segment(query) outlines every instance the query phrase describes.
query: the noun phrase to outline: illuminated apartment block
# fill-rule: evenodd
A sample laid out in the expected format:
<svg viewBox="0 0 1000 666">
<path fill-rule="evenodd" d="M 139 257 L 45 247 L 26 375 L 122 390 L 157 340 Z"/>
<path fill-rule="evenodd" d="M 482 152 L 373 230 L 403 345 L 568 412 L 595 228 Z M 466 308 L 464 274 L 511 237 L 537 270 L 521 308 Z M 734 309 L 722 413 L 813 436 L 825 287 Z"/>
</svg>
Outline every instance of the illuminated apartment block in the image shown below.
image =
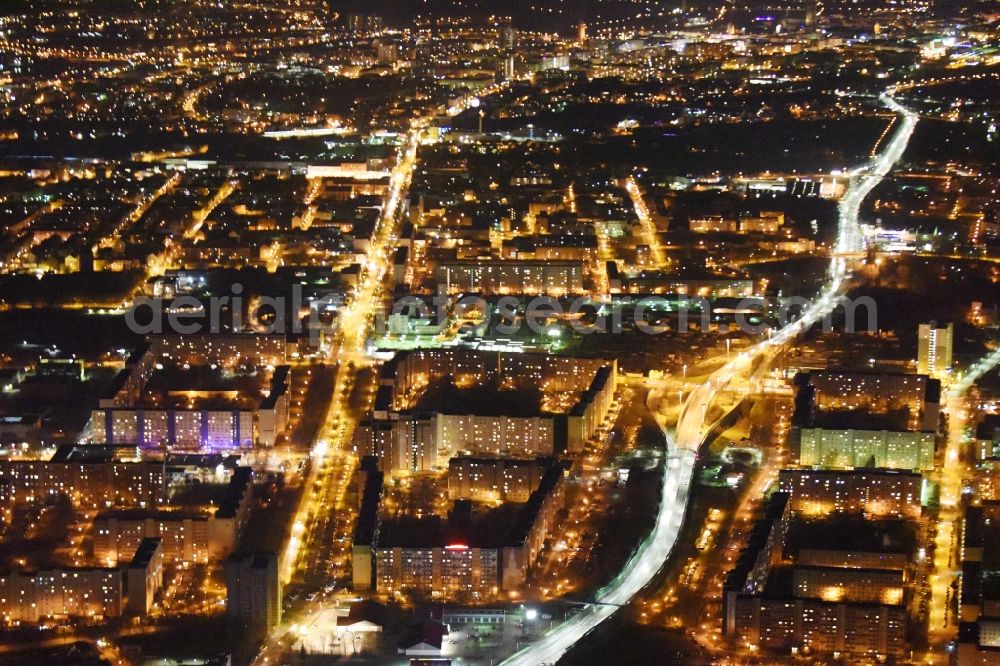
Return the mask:
<svg viewBox="0 0 1000 666">
<path fill-rule="evenodd" d="M 957 641 L 951 663 L 955 666 L 1000 666 L 1000 618 L 989 618 L 983 617 L 974 622 L 960 622 Z"/>
<path fill-rule="evenodd" d="M 1000 415 L 991 414 L 985 416 L 976 427 L 975 432 L 974 451 L 976 459 L 980 466 L 988 461 L 990 468 L 1000 459 Z M 995 476 L 991 472 L 988 476 Z M 987 499 L 995 499 L 994 496 Z"/>
<path fill-rule="evenodd" d="M 918 328 L 918 353 L 917 364 L 919 373 L 940 376 L 949 372 L 952 364 L 953 338 L 953 324 L 949 323 L 940 327 L 935 321 L 927 324 L 920 324 Z"/>
<path fill-rule="evenodd" d="M 904 655 L 906 648 L 907 556 L 892 552 L 884 559 L 874 552 L 852 553 L 804 548 L 793 566 L 781 554 L 787 546 L 794 499 L 779 492 L 772 500 L 765 518 L 754 526 L 745 549 L 739 555 L 735 567 L 728 575 L 723 587 L 723 634 L 732 647 L 782 655 L 804 652 L 882 659 Z M 864 568 L 865 564 L 877 564 L 875 568 Z"/>
<path fill-rule="evenodd" d="M 833 513 L 864 513 L 874 517 L 889 516 L 911 518 L 919 518 L 921 509 L 922 476 L 915 473 L 884 469 L 826 470 L 798 469 L 784 469 L 779 472 L 779 491 L 788 495 L 790 509 L 798 513 L 821 516 Z"/>
<path fill-rule="evenodd" d="M 92 411 L 90 425 L 94 444 L 136 444 L 143 448 L 187 451 L 245 449 L 255 446 L 272 446 L 288 424 L 290 367 L 286 365 L 275 366 L 267 385 L 260 393 L 231 389 L 220 390 L 177 386 L 154 396 L 146 396 L 149 380 L 166 365 L 186 364 L 189 368 L 192 361 L 218 368 L 253 362 L 269 364 L 286 356 L 286 342 L 279 336 L 229 335 L 199 335 L 192 336 L 159 336 L 138 349 L 102 396 L 97 409 Z"/>
<path fill-rule="evenodd" d="M 895 570 L 834 567 L 796 566 L 793 575 L 793 593 L 796 597 L 818 599 L 831 602 L 837 602 L 849 599 L 858 603 L 876 603 L 890 605 L 902 604 L 905 584 L 905 573 L 903 569 Z"/>
<path fill-rule="evenodd" d="M 925 374 L 832 368 L 797 374 L 795 382 L 800 388 L 810 388 L 815 394 L 807 396 L 814 402 L 811 407 L 819 411 L 864 409 L 868 411 L 883 412 L 892 409 L 907 408 L 915 420 L 913 430 L 936 431 L 940 414 L 941 386 L 940 381 Z"/>
<path fill-rule="evenodd" d="M 471 547 L 460 542 L 431 548 L 395 547 L 380 548 L 376 550 L 377 590 L 381 593 L 410 590 L 426 590 L 438 595 L 452 598 L 466 594 L 473 598 L 488 598 L 496 594 L 498 587 L 498 551 L 494 548 Z"/>
<path fill-rule="evenodd" d="M 250 468 L 240 466 L 234 474 L 216 510 L 209 511 L 187 510 L 148 510 L 140 509 L 105 511 L 96 516 L 93 523 L 92 538 L 94 558 L 100 563 L 112 566 L 128 558 L 146 538 L 157 538 L 161 543 L 162 557 L 169 562 L 202 563 L 224 559 L 234 551 L 249 517 L 253 486 Z"/>
<path fill-rule="evenodd" d="M 935 432 L 820 428 L 801 428 L 799 449 L 799 464 L 805 466 L 817 466 L 842 468 L 878 467 L 905 470 L 929 470 L 934 467 L 936 438 Z"/>
<path fill-rule="evenodd" d="M 563 482 L 565 466 L 556 464 L 549 467 L 539 484 L 509 522 L 507 514 L 494 512 L 473 516 L 471 504 L 463 500 L 458 501 L 447 521 L 436 516 L 412 517 L 382 520 L 380 516 L 381 474 L 376 472 L 369 475 L 352 547 L 353 587 L 358 590 L 374 589 L 378 594 L 388 596 L 416 589 L 440 597 L 473 600 L 492 598 L 501 590 L 518 590 L 525 584 L 564 503 L 565 493 Z"/>
<path fill-rule="evenodd" d="M 841 603 L 810 599 L 772 599 L 752 597 L 736 599 L 734 621 L 741 646 L 787 653 L 791 650 L 807 650 L 813 653 L 835 653 L 880 658 L 890 655 L 901 656 L 906 652 L 906 608 L 900 605 L 892 606 L 880 604 L 852 603 Z"/>
<path fill-rule="evenodd" d="M 46 618 L 63 619 L 73 616 L 96 618 L 114 618 L 122 615 L 125 601 L 124 577 L 121 569 L 84 568 L 80 569 L 51 569 L 32 573 L 14 572 L 0 575 L 0 617 L 7 621 L 37 622 Z"/>
<path fill-rule="evenodd" d="M 689 220 L 689 228 L 692 233 L 735 233 L 738 228 L 738 224 L 736 220 L 730 219 L 726 219 L 719 215 L 713 215 L 700 218 L 693 218 Z"/>
<path fill-rule="evenodd" d="M 166 482 L 163 464 L 158 462 L 124 462 L 114 458 L 113 450 L 108 447 L 64 445 L 48 461 L 0 460 L 0 505 L 8 506 L 18 502 L 40 501 L 51 495 L 66 495 L 78 507 L 105 508 L 113 506 L 156 507 L 166 501 Z"/>
<path fill-rule="evenodd" d="M 521 458 L 547 457 L 560 453 L 578 453 L 610 413 L 616 388 L 616 364 L 609 360 L 556 357 L 534 354 L 494 354 L 464 351 L 424 351 L 401 354 L 383 367 L 372 418 L 364 420 L 355 431 L 354 444 L 360 455 L 375 455 L 385 473 L 444 470 L 452 456 L 463 455 Z M 472 387 L 492 383 L 514 389 L 520 386 L 540 389 L 543 394 L 567 400 L 559 413 L 538 409 L 516 413 L 498 413 L 497 405 L 489 405 L 491 413 L 477 413 L 477 407 L 466 404 L 429 404 L 417 409 L 403 408 L 417 400 L 428 383 L 450 376 L 457 385 Z"/>
<path fill-rule="evenodd" d="M 993 500 L 966 507 L 959 531 L 959 553 L 961 570 L 958 593 L 959 620 L 963 622 L 976 622 L 984 618 L 1000 618 L 1000 501 Z"/>
<path fill-rule="evenodd" d="M 277 554 L 263 552 L 230 555 L 226 563 L 226 582 L 227 592 L 226 609 L 227 619 L 231 626 L 244 629 L 254 634 L 265 634 L 280 623 L 282 612 L 282 585 L 279 573 Z"/>
<path fill-rule="evenodd" d="M 797 390 L 790 442 L 799 457 L 799 465 L 838 468 L 874 467 L 907 470 L 928 470 L 934 468 L 937 432 L 939 424 L 941 392 L 940 382 L 924 375 L 843 370 L 826 370 L 796 375 Z"/>
<path fill-rule="evenodd" d="M 538 488 L 544 472 L 551 464 L 552 460 L 527 460 L 484 457 L 459 456 L 451 459 L 448 464 L 448 494 L 450 500 L 463 499 L 486 502 L 526 502 L 533 491 Z"/>
<path fill-rule="evenodd" d="M 583 293 L 583 281 L 585 270 L 582 261 L 564 260 L 518 260 L 472 259 L 443 261 L 438 264 L 435 271 L 436 284 L 443 286 L 447 293 L 514 294 L 539 294 L 558 295 Z"/>
<path fill-rule="evenodd" d="M 156 594 L 163 588 L 163 572 L 164 560 L 161 542 L 159 538 L 145 538 L 138 545 L 130 562 L 125 570 L 125 576 L 127 587 L 127 609 L 131 615 L 142 616 L 147 614 L 152 607 Z"/>
</svg>

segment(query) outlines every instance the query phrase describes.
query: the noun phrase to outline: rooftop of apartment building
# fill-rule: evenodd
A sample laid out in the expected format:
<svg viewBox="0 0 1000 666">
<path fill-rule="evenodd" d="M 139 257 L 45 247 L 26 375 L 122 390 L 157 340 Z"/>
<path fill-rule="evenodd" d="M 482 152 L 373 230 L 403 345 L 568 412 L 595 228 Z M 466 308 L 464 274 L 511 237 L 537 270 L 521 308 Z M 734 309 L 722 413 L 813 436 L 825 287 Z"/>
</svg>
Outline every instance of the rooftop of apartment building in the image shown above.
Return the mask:
<svg viewBox="0 0 1000 666">
<path fill-rule="evenodd" d="M 795 559 L 801 549 L 825 549 L 874 553 L 913 553 L 916 546 L 916 528 L 911 521 L 894 518 L 875 520 L 868 519 L 861 515 L 843 514 L 834 514 L 828 517 L 807 520 L 794 519 L 790 522 L 785 544 L 785 555 Z"/>
<path fill-rule="evenodd" d="M 451 375 L 432 381 L 416 402 L 414 407 L 415 411 L 435 411 L 447 414 L 460 413 L 493 416 L 532 417 L 542 414 L 543 392 L 536 387 L 522 386 L 507 389 L 494 380 L 471 386 L 458 386 Z"/>
<path fill-rule="evenodd" d="M 474 508 L 471 502 L 458 500 L 446 520 L 436 515 L 419 517 L 409 516 L 382 518 L 377 541 L 379 547 L 432 548 L 455 546 L 487 548 L 497 548 L 505 545 L 518 517 L 520 506 L 510 504 L 495 508 Z"/>
</svg>

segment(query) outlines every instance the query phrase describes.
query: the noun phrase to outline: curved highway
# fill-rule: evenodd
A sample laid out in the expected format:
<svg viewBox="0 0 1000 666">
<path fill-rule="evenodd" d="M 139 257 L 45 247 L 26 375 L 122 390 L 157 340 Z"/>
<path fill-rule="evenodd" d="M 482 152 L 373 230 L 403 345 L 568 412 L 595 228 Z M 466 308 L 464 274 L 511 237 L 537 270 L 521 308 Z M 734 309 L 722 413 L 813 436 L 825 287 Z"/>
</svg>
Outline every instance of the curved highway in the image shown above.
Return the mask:
<svg viewBox="0 0 1000 666">
<path fill-rule="evenodd" d="M 556 662 L 577 642 L 647 586 L 665 563 L 678 537 L 687 505 L 697 452 L 701 447 L 707 431 L 705 421 L 708 410 L 719 391 L 725 389 L 735 378 L 749 376 L 760 356 L 792 341 L 835 308 L 846 286 L 848 267 L 845 255 L 861 251 L 863 243 L 858 220 L 861 203 L 903 155 L 917 121 L 917 115 L 883 94 L 881 102 L 900 116 L 901 121 L 892 139 L 872 161 L 852 173 L 852 180 L 839 205 L 839 232 L 824 288 L 804 311 L 799 319 L 774 332 L 769 338 L 742 352 L 711 375 L 709 380 L 690 393 L 683 407 L 674 436 L 666 432 L 668 456 L 664 474 L 660 506 L 652 532 L 639 546 L 617 577 L 595 595 L 596 602 L 575 616 L 554 627 L 537 641 L 516 653 L 502 663 L 507 666 L 533 666 Z"/>
</svg>

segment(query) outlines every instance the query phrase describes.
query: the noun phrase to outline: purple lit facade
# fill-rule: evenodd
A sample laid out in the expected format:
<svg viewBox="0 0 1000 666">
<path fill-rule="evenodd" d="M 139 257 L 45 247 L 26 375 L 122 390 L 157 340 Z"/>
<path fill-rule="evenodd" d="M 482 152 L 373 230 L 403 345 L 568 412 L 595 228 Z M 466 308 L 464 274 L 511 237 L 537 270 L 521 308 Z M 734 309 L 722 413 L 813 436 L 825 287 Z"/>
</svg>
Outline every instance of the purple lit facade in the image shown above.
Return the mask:
<svg viewBox="0 0 1000 666">
<path fill-rule="evenodd" d="M 250 410 L 180 410 L 104 409 L 95 411 L 92 419 L 93 441 L 97 443 L 137 445 L 146 449 L 171 449 L 221 451 L 252 448 L 254 444 L 254 412 Z"/>
</svg>

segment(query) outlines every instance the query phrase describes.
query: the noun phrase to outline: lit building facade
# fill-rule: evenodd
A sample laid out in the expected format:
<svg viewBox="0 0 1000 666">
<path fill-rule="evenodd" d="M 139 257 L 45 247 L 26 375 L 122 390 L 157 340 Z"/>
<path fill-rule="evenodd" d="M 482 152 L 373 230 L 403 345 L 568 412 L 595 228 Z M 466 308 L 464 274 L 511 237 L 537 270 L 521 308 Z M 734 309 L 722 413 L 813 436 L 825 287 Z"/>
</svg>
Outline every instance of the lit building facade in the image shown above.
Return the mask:
<svg viewBox="0 0 1000 666">
<path fill-rule="evenodd" d="M 448 464 L 448 494 L 450 500 L 463 499 L 486 502 L 526 502 L 539 485 L 545 470 L 552 461 L 507 459 L 490 457 L 457 456 L 451 459 Z"/>
<path fill-rule="evenodd" d="M 154 462 L 124 462 L 108 459 L 99 459 L 86 453 L 75 455 L 79 447 L 63 446 L 49 461 L 0 460 L 0 505 L 7 506 L 22 502 L 40 501 L 51 495 L 66 495 L 77 507 L 103 508 L 114 506 L 159 506 L 167 500 L 167 491 L 163 464 Z"/>
<path fill-rule="evenodd" d="M 366 420 L 359 424 L 354 433 L 354 444 L 360 455 L 373 455 L 377 457 L 381 468 L 388 473 L 435 471 L 445 469 L 451 457 L 462 454 L 522 457 L 552 456 L 555 450 L 554 418 L 536 417 L 485 416 L 431 413 L 427 414 L 401 414 L 390 420 Z"/>
<path fill-rule="evenodd" d="M 555 419 L 545 417 L 489 416 L 452 414 L 433 414 L 432 419 L 432 434 L 438 453 L 437 467 L 443 467 L 451 457 L 462 451 L 469 451 L 473 454 L 523 458 L 552 455 L 555 448 Z"/>
<path fill-rule="evenodd" d="M 37 622 L 47 618 L 85 617 L 90 618 L 113 618 L 123 615 L 125 596 L 124 577 L 121 569 L 86 568 L 82 569 L 53 569 L 30 573 L 14 572 L 0 575 L 0 613 L 5 621 Z"/>
<path fill-rule="evenodd" d="M 449 544 L 441 547 L 376 547 L 374 552 L 377 575 L 377 592 L 392 595 L 396 591 L 421 590 L 442 596 L 451 597 L 468 593 L 473 598 L 490 598 L 498 591 L 499 549 L 473 547 L 463 544 Z"/>
<path fill-rule="evenodd" d="M 920 474 L 890 470 L 826 470 L 784 469 L 779 472 L 779 490 L 789 496 L 789 505 L 792 511 L 808 515 L 826 515 L 832 513 L 864 513 L 874 517 L 892 517 L 919 518 L 921 510 L 922 478 Z"/>
<path fill-rule="evenodd" d="M 902 570 L 906 568 L 909 559 L 905 553 L 873 552 L 846 550 L 816 549 L 803 548 L 798 551 L 797 563 L 802 566 L 831 567 L 879 570 Z"/>
<path fill-rule="evenodd" d="M 948 373 L 951 369 L 953 350 L 953 324 L 949 323 L 940 327 L 935 321 L 927 324 L 920 324 L 918 328 L 918 351 L 917 364 L 919 373 L 940 376 Z"/>
<path fill-rule="evenodd" d="M 959 626 L 959 631 L 952 662 L 956 666 L 1000 666 L 1000 619 L 994 618 L 980 618 L 973 622 L 962 622 Z"/>
<path fill-rule="evenodd" d="M 282 612 L 282 586 L 279 574 L 278 557 L 275 553 L 259 552 L 255 553 L 231 555 L 227 561 L 225 571 L 227 592 L 226 609 L 227 618 L 231 625 L 244 628 L 255 634 L 265 633 L 280 623 Z"/>
<path fill-rule="evenodd" d="M 723 634 L 731 644 L 744 649 L 773 651 L 782 655 L 801 650 L 881 659 L 905 654 L 907 629 L 905 557 L 883 560 L 878 568 L 870 569 L 856 566 L 875 558 L 871 556 L 854 559 L 834 551 L 827 552 L 815 551 L 809 556 L 818 566 L 797 562 L 791 570 L 791 589 L 769 585 L 776 567 L 788 568 L 781 555 L 796 498 L 783 489 L 772 498 L 765 517 L 752 529 L 748 542 L 723 585 Z"/>
<path fill-rule="evenodd" d="M 171 409 L 167 410 L 133 409 L 96 409 L 92 415 L 92 428 L 95 444 L 137 444 L 144 448 L 165 448 L 169 450 L 195 450 L 206 449 L 219 450 L 252 448 L 255 437 L 255 412 L 251 410 L 189 410 Z"/>
<path fill-rule="evenodd" d="M 373 590 L 380 595 L 390 596 L 398 592 L 421 591 L 438 597 L 480 600 L 494 597 L 500 590 L 517 592 L 525 584 L 548 536 L 554 530 L 559 512 L 565 504 L 564 478 L 566 466 L 552 463 L 545 471 L 537 487 L 517 513 L 508 533 L 480 532 L 473 528 L 450 525 L 446 529 L 436 517 L 386 530 L 386 523 L 380 520 L 382 477 L 380 472 L 369 473 L 352 547 L 353 586 L 355 590 Z"/>
<path fill-rule="evenodd" d="M 878 412 L 899 408 L 907 408 L 917 419 L 915 430 L 937 431 L 940 412 L 941 388 L 940 381 L 923 374 L 846 369 L 827 369 L 800 374 L 796 378 L 796 384 L 810 386 L 816 394 L 812 397 L 817 410 L 856 410 L 861 409 Z"/>
<path fill-rule="evenodd" d="M 812 599 L 770 599 L 754 596 L 742 596 L 735 599 L 733 613 L 735 632 L 739 642 L 746 646 L 787 653 L 791 649 L 807 649 L 813 652 L 846 654 L 870 657 L 901 656 L 906 652 L 906 607 L 875 604 L 836 603 Z"/>
<path fill-rule="evenodd" d="M 825 567 L 796 565 L 793 575 L 793 595 L 798 598 L 819 599 L 832 602 L 847 600 L 857 603 L 871 603 L 891 605 L 897 605 L 903 602 L 905 582 L 905 570 L 867 569 L 851 567 Z"/>
<path fill-rule="evenodd" d="M 565 495 L 564 466 L 555 464 L 547 470 L 538 487 L 531 495 L 519 515 L 511 535 L 502 551 L 502 590 L 517 590 L 527 583 L 530 574 L 541 553 L 547 537 L 555 530 L 560 513 L 565 504 Z"/>
<path fill-rule="evenodd" d="M 926 431 L 901 431 L 821 428 L 800 428 L 799 464 L 805 466 L 817 466 L 839 468 L 877 467 L 904 470 L 929 470 L 934 467 L 935 457 L 936 433 Z"/>
<path fill-rule="evenodd" d="M 169 562 L 202 563 L 224 559 L 235 549 L 249 518 L 253 496 L 252 473 L 250 467 L 237 467 L 216 510 L 201 512 L 134 509 L 102 512 L 94 518 L 92 533 L 94 559 L 110 566 L 131 555 L 146 538 L 157 538 L 161 543 L 162 556 Z"/>
<path fill-rule="evenodd" d="M 145 616 L 151 608 L 155 600 L 155 596 L 163 587 L 163 575 L 164 559 L 161 540 L 157 538 L 146 538 L 141 541 L 125 571 L 125 575 L 127 591 L 127 609 L 130 614 L 137 616 Z"/>
<path fill-rule="evenodd" d="M 558 453 L 578 453 L 603 422 L 612 408 L 617 387 L 617 366 L 613 360 L 558 357 L 536 354 L 491 354 L 461 350 L 422 350 L 401 354 L 381 369 L 380 390 L 372 417 L 361 422 L 354 435 L 354 446 L 359 455 L 374 455 L 379 459 L 381 469 L 387 473 L 444 470 L 452 457 L 466 453 L 476 456 L 524 458 L 548 457 Z M 401 409 L 433 379 L 452 376 L 456 384 L 471 386 L 491 380 L 515 388 L 520 385 L 538 387 L 544 391 L 579 394 L 564 414 L 486 415 L 442 411 L 418 412 Z"/>
<path fill-rule="evenodd" d="M 154 358 L 168 358 L 176 362 L 194 365 L 206 365 L 215 364 L 228 366 L 244 364 L 265 366 L 269 365 L 278 366 L 286 363 L 292 347 L 285 335 L 251 334 L 194 334 L 192 335 L 154 335 L 149 337 L 149 350 Z"/>
<path fill-rule="evenodd" d="M 227 367 L 240 363 L 272 364 L 287 355 L 287 344 L 283 336 L 228 335 L 218 336 L 154 336 L 150 342 L 136 350 L 100 400 L 98 408 L 91 412 L 90 426 L 93 443 L 127 445 L 169 450 L 212 450 L 247 449 L 257 445 L 271 447 L 288 424 L 290 367 L 284 364 L 275 367 L 263 397 L 252 406 L 241 403 L 237 392 L 182 390 L 177 392 L 193 404 L 197 400 L 208 399 L 227 404 L 210 408 L 174 405 L 160 408 L 143 404 L 143 391 L 161 361 Z M 229 393 L 229 399 L 220 400 L 219 393 Z"/>
<path fill-rule="evenodd" d="M 585 268 L 582 261 L 564 260 L 488 260 L 471 259 L 443 261 L 438 264 L 435 271 L 435 279 L 449 294 L 470 292 L 484 294 L 542 294 L 555 295 L 584 293 Z"/>
</svg>

